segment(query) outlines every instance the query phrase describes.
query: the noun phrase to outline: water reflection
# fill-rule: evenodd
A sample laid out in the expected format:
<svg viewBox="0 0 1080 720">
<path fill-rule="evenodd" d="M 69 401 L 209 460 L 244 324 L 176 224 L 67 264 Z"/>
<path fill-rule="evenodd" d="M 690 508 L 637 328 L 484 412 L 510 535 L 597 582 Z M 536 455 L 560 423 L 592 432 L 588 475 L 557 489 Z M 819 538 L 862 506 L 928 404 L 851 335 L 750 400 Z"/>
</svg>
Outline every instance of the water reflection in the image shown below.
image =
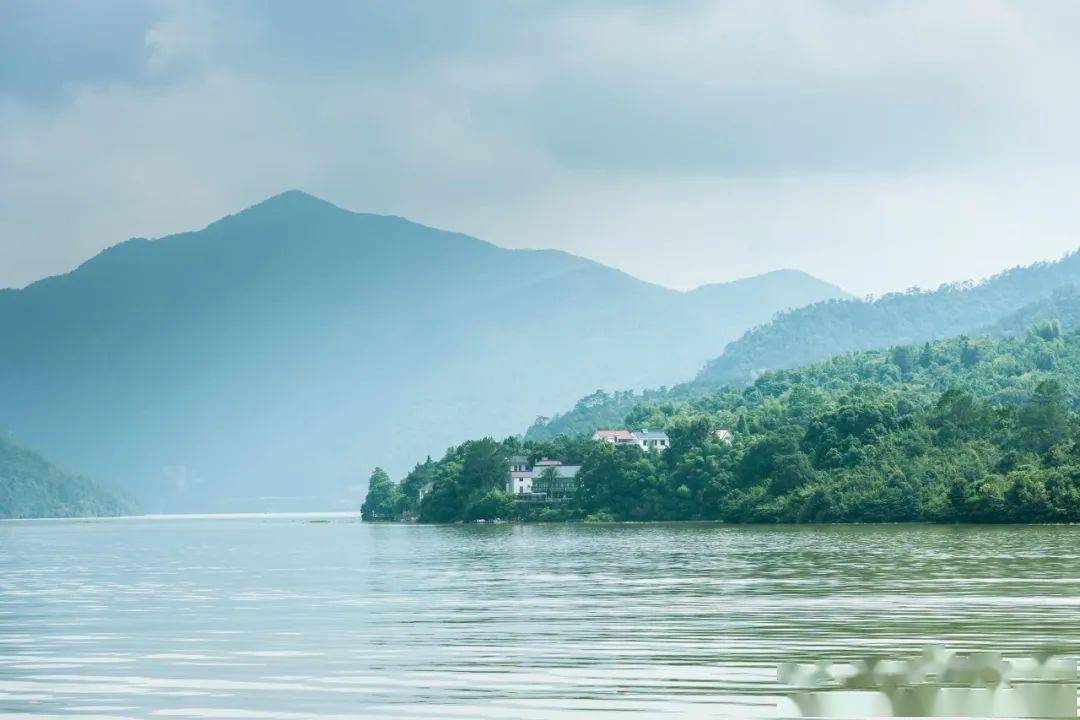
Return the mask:
<svg viewBox="0 0 1080 720">
<path fill-rule="evenodd" d="M 993 652 L 954 652 L 940 646 L 928 646 L 921 654 L 903 659 L 870 658 L 851 663 L 782 664 L 777 671 L 780 682 L 797 688 L 780 707 L 781 713 L 805 717 L 832 718 L 899 717 L 974 717 L 1053 718 L 1077 717 L 1077 658 L 1046 652 L 1032 657 L 1008 658 Z"/>
<path fill-rule="evenodd" d="M 171 717 L 559 717 L 586 713 L 740 717 L 773 715 L 786 688 L 775 680 L 778 663 L 912 654 L 933 640 L 961 649 L 992 649 L 1019 656 L 1051 644 L 1070 654 L 1080 650 L 1080 527 L 992 528 L 879 526 L 737 528 L 711 525 L 369 526 L 346 520 L 235 519 L 224 520 L 0 523 L 0 713 L 111 718 Z"/>
</svg>

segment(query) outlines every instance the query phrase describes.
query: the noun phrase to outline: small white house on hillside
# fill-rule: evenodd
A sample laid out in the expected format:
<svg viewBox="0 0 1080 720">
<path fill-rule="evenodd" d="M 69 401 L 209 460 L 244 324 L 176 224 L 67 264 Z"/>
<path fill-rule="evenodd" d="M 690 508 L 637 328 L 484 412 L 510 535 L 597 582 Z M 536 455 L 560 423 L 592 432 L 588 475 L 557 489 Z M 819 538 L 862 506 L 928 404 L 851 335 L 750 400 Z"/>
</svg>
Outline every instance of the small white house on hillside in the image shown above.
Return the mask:
<svg viewBox="0 0 1080 720">
<path fill-rule="evenodd" d="M 596 431 L 592 437 L 593 440 L 618 445 L 637 444 L 642 450 L 653 451 L 665 451 L 671 443 L 665 432 L 645 429 L 637 431 L 604 429 Z"/>
<path fill-rule="evenodd" d="M 651 431 L 644 429 L 632 433 L 634 440 L 643 450 L 652 451 L 665 451 L 671 443 L 666 433 L 661 431 Z"/>
</svg>

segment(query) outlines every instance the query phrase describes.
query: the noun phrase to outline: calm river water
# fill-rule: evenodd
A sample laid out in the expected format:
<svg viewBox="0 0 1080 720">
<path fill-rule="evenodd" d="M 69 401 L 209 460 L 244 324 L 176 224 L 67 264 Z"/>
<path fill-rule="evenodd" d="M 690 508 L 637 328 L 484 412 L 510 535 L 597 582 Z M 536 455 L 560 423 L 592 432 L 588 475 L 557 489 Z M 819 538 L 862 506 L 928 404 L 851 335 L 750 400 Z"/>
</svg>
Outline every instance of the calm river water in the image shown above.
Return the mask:
<svg viewBox="0 0 1080 720">
<path fill-rule="evenodd" d="M 371 526 L 350 519 L 220 518 L 0 522 L 0 714 L 92 718 L 500 718 L 616 716 L 740 717 L 773 715 L 782 689 L 775 681 L 775 665 L 784 660 L 852 660 L 872 654 L 904 655 L 937 640 L 959 649 L 983 647 L 1021 654 L 1049 646 L 1080 652 L 1080 527 L 738 527 L 687 524 L 514 526 Z"/>
</svg>

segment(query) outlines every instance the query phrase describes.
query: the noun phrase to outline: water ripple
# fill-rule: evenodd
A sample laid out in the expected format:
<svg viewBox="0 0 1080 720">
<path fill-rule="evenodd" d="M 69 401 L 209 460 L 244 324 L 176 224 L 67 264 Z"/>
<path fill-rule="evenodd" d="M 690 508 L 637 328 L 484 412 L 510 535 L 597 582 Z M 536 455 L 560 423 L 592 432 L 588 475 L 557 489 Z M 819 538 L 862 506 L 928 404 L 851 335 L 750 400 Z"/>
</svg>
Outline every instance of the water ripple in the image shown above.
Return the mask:
<svg viewBox="0 0 1080 720">
<path fill-rule="evenodd" d="M 908 654 L 935 640 L 954 647 L 1026 654 L 1050 646 L 1070 653 L 1080 650 L 1080 527 L 867 527 L 737 528 L 713 525 L 371 526 L 343 520 L 313 526 L 302 518 L 235 518 L 98 522 L 0 523 L 0 716 L 124 719 L 157 716 L 187 718 L 546 718 L 589 714 L 742 717 L 774 715 L 784 689 L 774 678 L 777 662 Z"/>
</svg>

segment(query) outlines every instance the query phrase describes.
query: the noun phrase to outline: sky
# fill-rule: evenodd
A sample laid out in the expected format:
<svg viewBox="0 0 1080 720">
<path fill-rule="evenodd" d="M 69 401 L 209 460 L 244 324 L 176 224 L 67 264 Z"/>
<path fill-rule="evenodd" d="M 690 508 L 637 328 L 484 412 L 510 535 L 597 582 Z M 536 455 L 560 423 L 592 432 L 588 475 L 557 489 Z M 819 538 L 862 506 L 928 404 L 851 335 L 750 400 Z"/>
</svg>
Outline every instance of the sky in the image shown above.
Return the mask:
<svg viewBox="0 0 1080 720">
<path fill-rule="evenodd" d="M 1080 245 L 1080 42 L 1080 2 L 983 0 L 831 0 L 500 2 L 228 2 L 4 0 L 0 4 L 0 287 L 16 287 L 72 268 L 110 245 L 134 236 L 156 237 L 199 227 L 287 189 L 302 189 L 351 210 L 391 214 L 473 235 L 506 247 L 558 248 L 611 265 L 646 280 L 681 289 L 783 268 L 800 268 L 862 296 L 985 276 L 1011 266 L 1058 257 Z"/>
</svg>

